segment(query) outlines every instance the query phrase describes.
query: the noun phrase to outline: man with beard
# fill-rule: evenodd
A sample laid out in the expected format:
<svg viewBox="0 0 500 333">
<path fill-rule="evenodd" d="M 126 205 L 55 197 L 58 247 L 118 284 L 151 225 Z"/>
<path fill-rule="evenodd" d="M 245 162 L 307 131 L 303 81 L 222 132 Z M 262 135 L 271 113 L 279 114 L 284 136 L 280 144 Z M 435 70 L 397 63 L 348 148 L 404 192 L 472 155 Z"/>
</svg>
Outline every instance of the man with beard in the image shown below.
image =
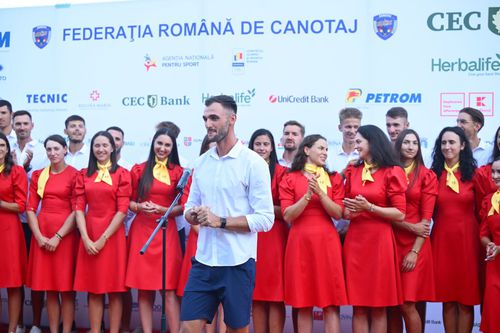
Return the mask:
<svg viewBox="0 0 500 333">
<path fill-rule="evenodd" d="M 290 167 L 297 152 L 297 150 L 305 135 L 305 128 L 302 124 L 294 120 L 290 120 L 285 123 L 283 129 L 283 135 L 281 139 L 281 143 L 285 151 L 284 152 L 281 159 L 279 157 L 278 163 L 283 166 Z"/>
<path fill-rule="evenodd" d="M 77 115 L 72 115 L 65 120 L 65 128 L 64 132 L 68 137 L 69 144 L 67 154 L 65 158 L 65 162 L 70 165 L 79 170 L 88 166 L 90 149 L 85 145 L 84 140 L 86 134 L 86 130 L 85 121 L 81 116 Z"/>
<path fill-rule="evenodd" d="M 12 125 L 12 106 L 10 102 L 6 100 L 0 100 L 0 131 L 4 133 L 8 140 L 11 148 L 16 141 L 16 135 Z"/>
<path fill-rule="evenodd" d="M 193 225 L 200 225 L 197 249 L 185 289 L 181 307 L 181 333 L 201 332 L 206 323 L 210 323 L 220 303 L 222 303 L 225 321 L 229 332 L 248 332 L 249 328 L 253 289 L 255 281 L 255 263 L 257 248 L 257 232 L 269 231 L 273 225 L 274 217 L 269 170 L 267 163 L 258 154 L 244 146 L 235 135 L 234 128 L 237 117 L 237 105 L 231 96 L 221 95 L 206 99 L 203 117 L 209 141 L 216 143 L 216 147 L 210 149 L 196 160 L 189 194 L 184 213 L 186 220 Z"/>
<path fill-rule="evenodd" d="M 456 121 L 458 127 L 461 127 L 464 131 L 470 143 L 474 158 L 476 159 L 478 167 L 488 164 L 492 155 L 493 147 L 485 141 L 478 137 L 478 134 L 484 125 L 485 119 L 482 112 L 472 107 L 467 107 L 460 110 Z"/>
<path fill-rule="evenodd" d="M 120 127 L 116 126 L 111 126 L 106 129 L 107 132 L 113 137 L 115 145 L 116 151 L 116 155 L 117 163 L 121 166 L 130 171 L 133 165 L 126 160 L 122 158 L 121 151 L 125 143 L 124 140 L 124 132 Z"/>
<path fill-rule="evenodd" d="M 393 107 L 387 111 L 386 116 L 386 129 L 390 139 L 393 146 L 400 132 L 408 128 L 409 128 L 408 116 L 408 112 L 402 107 Z"/>
<path fill-rule="evenodd" d="M 330 157 L 331 159 L 329 165 L 330 171 L 336 171 L 343 174 L 348 165 L 358 160 L 359 154 L 355 148 L 355 143 L 354 139 L 358 129 L 361 125 L 362 115 L 361 111 L 356 108 L 344 108 L 339 113 L 339 123 L 338 128 L 342 135 L 342 143 L 333 147 Z"/>
</svg>

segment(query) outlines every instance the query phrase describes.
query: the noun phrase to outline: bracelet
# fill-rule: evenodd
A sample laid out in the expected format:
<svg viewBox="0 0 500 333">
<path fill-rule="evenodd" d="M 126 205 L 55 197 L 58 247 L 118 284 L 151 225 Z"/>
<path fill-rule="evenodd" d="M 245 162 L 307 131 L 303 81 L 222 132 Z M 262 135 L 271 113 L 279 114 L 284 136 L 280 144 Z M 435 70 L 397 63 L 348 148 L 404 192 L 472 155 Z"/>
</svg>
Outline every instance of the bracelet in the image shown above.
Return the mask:
<svg viewBox="0 0 500 333">
<path fill-rule="evenodd" d="M 60 240 L 62 240 L 63 237 L 57 232 L 56 231 L 55 236 Z"/>
<path fill-rule="evenodd" d="M 374 205 L 375 204 L 371 203 L 369 209 L 370 212 L 374 212 Z"/>
<path fill-rule="evenodd" d="M 303 197 L 306 201 L 310 201 L 311 200 L 311 196 L 304 195 Z"/>
<path fill-rule="evenodd" d="M 417 250 L 412 248 L 411 251 L 412 252 L 418 255 L 419 253 L 419 251 Z"/>
</svg>

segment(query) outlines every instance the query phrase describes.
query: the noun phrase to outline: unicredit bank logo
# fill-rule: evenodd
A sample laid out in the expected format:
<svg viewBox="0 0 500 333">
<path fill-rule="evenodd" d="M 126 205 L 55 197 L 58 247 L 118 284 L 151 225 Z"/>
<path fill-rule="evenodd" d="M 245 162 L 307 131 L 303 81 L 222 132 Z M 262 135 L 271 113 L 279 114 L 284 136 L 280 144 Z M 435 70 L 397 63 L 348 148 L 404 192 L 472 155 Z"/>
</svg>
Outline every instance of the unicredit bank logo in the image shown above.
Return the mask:
<svg viewBox="0 0 500 333">
<path fill-rule="evenodd" d="M 271 95 L 268 97 L 268 101 L 273 104 L 277 103 L 278 104 L 320 104 L 329 103 L 329 96 L 305 95 Z"/>
</svg>

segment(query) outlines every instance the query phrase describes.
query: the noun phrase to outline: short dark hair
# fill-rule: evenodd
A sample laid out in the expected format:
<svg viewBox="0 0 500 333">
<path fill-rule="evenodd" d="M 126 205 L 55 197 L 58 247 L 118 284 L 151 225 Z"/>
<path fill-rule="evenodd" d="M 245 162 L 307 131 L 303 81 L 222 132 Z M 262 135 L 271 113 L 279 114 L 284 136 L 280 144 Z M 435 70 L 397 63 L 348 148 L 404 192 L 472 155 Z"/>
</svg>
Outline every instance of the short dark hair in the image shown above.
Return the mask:
<svg viewBox="0 0 500 333">
<path fill-rule="evenodd" d="M 177 139 L 180 133 L 180 128 L 174 123 L 170 121 L 162 121 L 156 125 L 156 130 L 163 128 L 167 129 L 170 134 L 168 135 L 172 135 Z"/>
<path fill-rule="evenodd" d="M 237 105 L 233 97 L 232 96 L 224 95 L 219 95 L 217 96 L 212 96 L 205 101 L 205 106 L 209 106 L 214 103 L 218 103 L 222 105 L 225 109 L 229 109 L 233 111 L 236 115 L 237 111 Z"/>
<path fill-rule="evenodd" d="M 305 126 L 298 122 L 299 121 L 294 120 L 290 120 L 286 122 L 285 122 L 283 126 L 283 130 L 284 130 L 286 126 L 298 126 L 300 129 L 302 135 L 304 138 L 305 132 Z M 314 145 L 314 142 L 313 143 Z"/>
<path fill-rule="evenodd" d="M 393 107 L 387 111 L 386 116 L 386 117 L 395 118 L 403 118 L 408 119 L 408 113 L 406 109 L 402 107 Z"/>
<path fill-rule="evenodd" d="M 70 122 L 75 121 L 82 121 L 84 124 L 85 126 L 85 122 L 84 118 L 78 115 L 70 115 L 65 121 L 65 128 L 67 128 Z"/>
<path fill-rule="evenodd" d="M 106 131 L 109 132 L 111 130 L 117 131 L 121 133 L 123 138 L 124 136 L 124 132 L 120 127 L 116 126 L 111 126 L 107 128 Z"/>
<path fill-rule="evenodd" d="M 6 100 L 0 100 L 0 107 L 2 107 L 6 106 L 10 114 L 11 112 L 12 114 L 12 106 L 10 102 Z"/>
<path fill-rule="evenodd" d="M 362 113 L 359 109 L 351 107 L 346 107 L 348 108 L 343 108 L 339 113 L 339 121 L 340 123 L 346 119 L 353 118 L 361 120 L 362 118 Z"/>
<path fill-rule="evenodd" d="M 466 113 L 470 115 L 473 121 L 478 123 L 482 126 L 478 129 L 481 130 L 484 125 L 485 120 L 482 112 L 474 108 L 470 107 L 465 107 L 458 112 L 461 113 Z"/>
<path fill-rule="evenodd" d="M 29 116 L 30 120 L 32 120 L 32 116 L 31 115 L 28 111 L 24 110 L 18 110 L 13 113 L 12 118 L 13 119 L 18 116 L 21 116 L 25 115 Z"/>
<path fill-rule="evenodd" d="M 44 147 L 46 148 L 48 140 L 49 141 L 53 141 L 59 143 L 61 146 L 66 148 L 67 146 L 66 140 L 60 135 L 58 134 L 54 134 L 47 137 L 44 142 Z"/>
</svg>

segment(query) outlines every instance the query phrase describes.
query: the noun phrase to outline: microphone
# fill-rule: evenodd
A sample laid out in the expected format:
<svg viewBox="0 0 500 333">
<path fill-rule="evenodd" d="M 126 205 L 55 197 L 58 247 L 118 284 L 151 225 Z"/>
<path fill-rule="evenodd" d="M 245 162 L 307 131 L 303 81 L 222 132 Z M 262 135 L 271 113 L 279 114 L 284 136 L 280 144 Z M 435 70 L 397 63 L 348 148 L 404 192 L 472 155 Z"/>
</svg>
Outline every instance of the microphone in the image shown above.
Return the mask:
<svg viewBox="0 0 500 333">
<path fill-rule="evenodd" d="M 177 182 L 176 190 L 178 190 L 182 191 L 186 185 L 188 180 L 191 175 L 192 171 L 188 168 L 184 168 L 183 173 L 178 183 Z"/>
</svg>

